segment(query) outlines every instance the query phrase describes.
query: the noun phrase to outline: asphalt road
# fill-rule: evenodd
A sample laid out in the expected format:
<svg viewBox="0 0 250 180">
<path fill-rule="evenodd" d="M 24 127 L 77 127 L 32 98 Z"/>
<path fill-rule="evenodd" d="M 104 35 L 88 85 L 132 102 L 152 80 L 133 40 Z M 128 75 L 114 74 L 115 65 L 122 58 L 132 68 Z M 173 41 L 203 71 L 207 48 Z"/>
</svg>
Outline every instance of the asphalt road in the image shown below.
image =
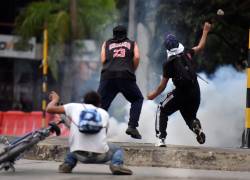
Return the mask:
<svg viewBox="0 0 250 180">
<path fill-rule="evenodd" d="M 108 165 L 82 164 L 78 164 L 77 166 L 71 174 L 66 174 L 58 173 L 57 170 L 59 162 L 49 161 L 27 160 L 20 160 L 15 164 L 16 172 L 10 172 L 0 171 L 0 180 L 79 180 L 77 179 L 86 180 L 98 179 L 105 180 L 125 180 L 129 179 L 134 180 L 147 180 L 151 179 L 158 180 L 164 179 L 173 180 L 187 179 L 192 180 L 225 180 L 223 179 L 232 180 L 250 180 L 250 172 L 221 171 L 201 170 L 182 169 L 178 169 L 159 167 L 130 167 L 134 173 L 132 176 L 115 176 L 110 173 Z"/>
</svg>

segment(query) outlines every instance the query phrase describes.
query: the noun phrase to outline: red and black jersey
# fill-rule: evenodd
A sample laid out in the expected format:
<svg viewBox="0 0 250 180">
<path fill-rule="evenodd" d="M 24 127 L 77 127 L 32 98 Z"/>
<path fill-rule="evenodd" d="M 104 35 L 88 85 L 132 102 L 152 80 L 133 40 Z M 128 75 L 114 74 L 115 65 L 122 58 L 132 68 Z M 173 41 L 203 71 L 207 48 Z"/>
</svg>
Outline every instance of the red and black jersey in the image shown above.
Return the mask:
<svg viewBox="0 0 250 180">
<path fill-rule="evenodd" d="M 132 41 L 127 38 L 120 42 L 118 42 L 113 40 L 113 39 L 106 41 L 105 49 L 106 59 L 102 69 L 101 75 L 101 79 L 111 79 L 116 78 L 133 79 L 135 80 L 133 57 L 134 57 L 134 41 Z"/>
</svg>

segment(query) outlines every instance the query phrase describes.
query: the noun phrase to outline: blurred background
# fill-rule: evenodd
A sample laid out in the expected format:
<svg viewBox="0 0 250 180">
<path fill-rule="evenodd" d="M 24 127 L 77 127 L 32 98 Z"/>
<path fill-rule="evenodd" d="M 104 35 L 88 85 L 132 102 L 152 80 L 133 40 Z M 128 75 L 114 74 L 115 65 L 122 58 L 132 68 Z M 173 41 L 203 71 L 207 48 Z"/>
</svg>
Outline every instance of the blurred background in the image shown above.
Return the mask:
<svg viewBox="0 0 250 180">
<path fill-rule="evenodd" d="M 226 136 L 230 141 L 222 140 L 217 143 L 208 140 L 208 145 L 216 145 L 230 146 L 239 144 L 244 123 L 244 116 L 246 85 L 246 76 L 244 72 L 247 66 L 250 19 L 250 0 L 215 0 L 209 1 L 187 0 L 8 0 L 1 3 L 0 10 L 0 111 L 8 111 L 15 110 L 27 112 L 41 111 L 44 95 L 42 91 L 43 73 L 43 47 L 44 39 L 43 35 L 45 28 L 48 32 L 48 73 L 46 80 L 48 87 L 48 91 L 55 90 L 60 94 L 62 103 L 75 102 L 80 102 L 84 93 L 98 88 L 101 68 L 100 57 L 100 49 L 103 41 L 112 37 L 112 29 L 115 25 L 122 24 L 128 28 L 129 38 L 138 42 L 141 56 L 141 61 L 137 73 L 137 82 L 144 96 L 159 83 L 162 72 L 162 64 L 165 58 L 165 53 L 163 47 L 163 38 L 166 33 L 174 33 L 184 46 L 190 48 L 197 44 L 202 32 L 202 26 L 205 21 L 213 22 L 213 28 L 209 35 L 205 50 L 195 59 L 198 73 L 210 83 L 200 82 L 202 95 L 201 109 L 198 114 L 204 122 L 204 129 L 211 133 L 211 137 Z M 151 131 L 145 137 L 145 143 L 154 141 L 153 123 L 157 104 L 164 96 L 164 94 L 153 102 L 145 101 L 141 118 L 142 128 Z M 116 122 L 127 122 L 129 105 L 124 106 L 127 102 L 122 96 L 118 95 L 111 107 L 110 112 Z M 170 130 L 175 136 L 170 137 L 169 142 L 189 143 L 186 139 L 176 140 L 177 134 L 182 131 L 181 126 L 187 131 L 186 125 L 173 125 L 172 129 L 170 124 Z M 225 124 L 236 129 L 232 136 L 228 136 L 228 129 Z M 171 83 L 166 92 L 173 88 Z M 177 114 L 173 119 L 180 119 Z M 127 140 L 123 137 L 117 140 Z M 209 130 L 215 128 L 214 132 Z"/>
</svg>

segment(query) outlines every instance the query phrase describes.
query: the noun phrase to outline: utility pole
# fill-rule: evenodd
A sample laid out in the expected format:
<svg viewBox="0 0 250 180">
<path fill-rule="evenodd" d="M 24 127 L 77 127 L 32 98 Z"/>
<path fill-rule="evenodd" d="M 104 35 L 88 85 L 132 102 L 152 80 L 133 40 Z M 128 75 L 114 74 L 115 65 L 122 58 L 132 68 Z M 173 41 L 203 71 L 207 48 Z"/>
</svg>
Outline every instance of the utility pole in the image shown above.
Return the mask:
<svg viewBox="0 0 250 180">
<path fill-rule="evenodd" d="M 242 148 L 250 148 L 250 30 L 249 28 L 249 32 L 248 49 L 248 57 L 247 78 L 247 88 L 246 103 L 245 120 L 245 128 L 242 139 Z"/>
<path fill-rule="evenodd" d="M 74 53 L 73 49 L 74 45 L 74 40 L 76 40 L 77 39 L 79 34 L 78 33 L 77 14 L 77 1 L 75 0 L 70 0 L 70 14 L 71 28 L 72 34 L 71 32 L 70 38 L 67 49 L 67 57 L 64 68 L 64 72 L 63 83 L 61 93 L 62 91 L 62 98 L 63 102 L 67 103 L 68 102 L 71 100 L 71 95 L 73 84 L 73 75 L 74 69 L 71 67 L 75 67 L 73 66 L 74 60 Z"/>
<path fill-rule="evenodd" d="M 43 73 L 42 94 L 42 114 L 42 127 L 45 127 L 46 125 L 46 112 L 47 100 L 46 102 L 47 96 L 48 86 L 47 82 L 48 76 L 47 78 L 48 70 L 48 33 L 47 26 L 46 23 L 44 28 L 43 35 L 43 63 L 42 61 L 43 67 Z"/>
<path fill-rule="evenodd" d="M 129 0 L 129 20 L 128 31 L 128 35 L 130 39 L 135 40 L 135 25 L 136 27 L 135 20 L 135 5 L 136 1 L 135 3 L 136 0 Z"/>
<path fill-rule="evenodd" d="M 72 34 L 72 39 L 74 40 L 78 38 L 78 29 L 77 25 L 78 27 L 77 22 L 77 4 L 76 0 L 70 0 L 70 16 L 71 20 Z"/>
</svg>

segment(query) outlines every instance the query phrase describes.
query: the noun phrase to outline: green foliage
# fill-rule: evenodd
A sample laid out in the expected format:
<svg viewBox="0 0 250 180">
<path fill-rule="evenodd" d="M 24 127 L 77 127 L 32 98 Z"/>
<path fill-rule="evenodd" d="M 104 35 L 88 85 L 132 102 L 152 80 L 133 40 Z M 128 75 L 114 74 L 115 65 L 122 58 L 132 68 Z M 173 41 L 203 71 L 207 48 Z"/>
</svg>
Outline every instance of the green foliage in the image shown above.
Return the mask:
<svg viewBox="0 0 250 180">
<path fill-rule="evenodd" d="M 84 34 L 90 37 L 92 37 L 96 35 L 108 24 L 116 17 L 115 4 L 113 0 L 105 0 L 107 1 L 100 0 L 90 1 L 92 0 L 85 1 L 87 0 L 80 0 L 77 5 L 83 8 L 78 8 L 78 12 L 79 16 L 78 21 L 79 25 L 84 28 L 80 28 L 80 35 L 84 35 Z"/>
<path fill-rule="evenodd" d="M 25 41 L 34 35 L 42 40 L 43 30 L 47 26 L 49 37 L 49 67 L 52 72 L 53 76 L 57 79 L 57 60 L 60 58 L 64 48 L 62 45 L 72 40 L 72 32 L 70 10 L 70 0 L 61 0 L 57 1 L 53 0 L 46 0 L 48 1 L 34 2 L 30 3 L 19 15 L 16 19 L 16 33 L 22 36 Z M 76 5 L 77 13 L 77 25 L 79 32 L 78 37 L 79 39 L 86 38 L 91 38 L 96 37 L 103 27 L 112 20 L 115 16 L 115 0 L 76 0 L 77 6 Z M 59 46 L 62 48 L 55 48 Z"/>
</svg>

